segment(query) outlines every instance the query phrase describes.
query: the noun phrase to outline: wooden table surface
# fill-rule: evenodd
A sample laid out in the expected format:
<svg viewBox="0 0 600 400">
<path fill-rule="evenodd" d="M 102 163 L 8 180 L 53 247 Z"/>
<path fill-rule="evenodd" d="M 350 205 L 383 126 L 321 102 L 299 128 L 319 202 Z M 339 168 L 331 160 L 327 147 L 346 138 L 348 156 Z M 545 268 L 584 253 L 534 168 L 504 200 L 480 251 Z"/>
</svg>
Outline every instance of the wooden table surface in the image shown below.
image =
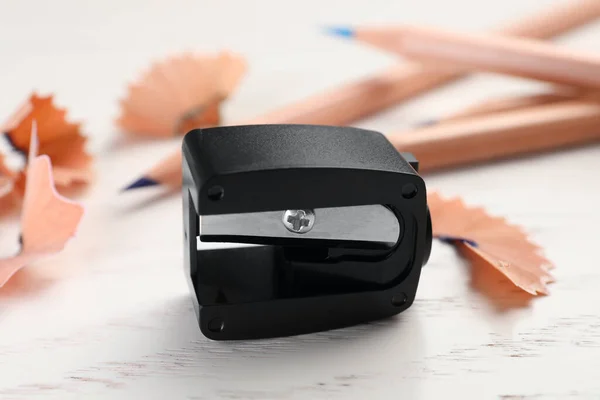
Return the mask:
<svg viewBox="0 0 600 400">
<path fill-rule="evenodd" d="M 5 399 L 279 399 L 600 398 L 600 269 L 597 261 L 600 219 L 600 146 L 595 146 L 426 176 L 428 189 L 462 197 L 525 227 L 557 266 L 550 296 L 530 299 L 497 279 L 482 279 L 448 246 L 435 242 L 429 264 L 424 268 L 415 304 L 405 313 L 387 320 L 340 330 L 287 338 L 229 343 L 207 341 L 197 327 L 182 266 L 180 197 L 152 189 L 119 195 L 118 190 L 159 157 L 179 146 L 179 140 L 125 143 L 112 124 L 127 83 L 152 61 L 177 51 L 230 48 L 247 56 L 251 68 L 242 86 L 224 109 L 227 121 L 238 121 L 346 80 L 359 78 L 398 61 L 391 56 L 321 35 L 322 25 L 391 22 L 425 23 L 475 32 L 556 3 L 550 0 L 506 0 L 499 2 L 418 0 L 320 1 L 232 0 L 148 2 L 143 0 L 88 2 L 61 0 L 42 2 L 29 0 L 5 2 L 0 13 L 0 55 L 0 115 L 8 115 L 33 89 L 57 95 L 57 102 L 70 110 L 70 119 L 83 121 L 97 162 L 98 180 L 81 198 L 88 210 L 79 234 L 62 253 L 23 270 L 0 293 L 0 398 Z M 544 86 L 538 83 L 495 76 L 478 75 L 356 124 L 381 131 L 397 131 L 492 96 L 530 92 Z M 561 39 L 560 44 L 576 49 L 600 51 L 600 25 L 596 24 Z M 0 253 L 7 256 L 17 249 L 17 224 L 11 219 L 0 221 Z"/>
</svg>

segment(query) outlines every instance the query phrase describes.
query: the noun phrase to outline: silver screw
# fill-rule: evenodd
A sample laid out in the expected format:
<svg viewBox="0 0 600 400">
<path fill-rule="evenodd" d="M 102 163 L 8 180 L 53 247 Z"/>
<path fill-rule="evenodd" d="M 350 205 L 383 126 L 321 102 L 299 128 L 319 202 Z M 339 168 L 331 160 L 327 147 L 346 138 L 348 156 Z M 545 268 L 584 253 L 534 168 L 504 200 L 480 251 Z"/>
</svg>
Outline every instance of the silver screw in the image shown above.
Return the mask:
<svg viewBox="0 0 600 400">
<path fill-rule="evenodd" d="M 304 209 L 304 210 L 286 210 L 283 215 L 282 220 L 285 227 L 291 232 L 300 234 L 305 233 L 310 231 L 314 225 L 315 221 L 315 214 L 313 210 Z"/>
</svg>

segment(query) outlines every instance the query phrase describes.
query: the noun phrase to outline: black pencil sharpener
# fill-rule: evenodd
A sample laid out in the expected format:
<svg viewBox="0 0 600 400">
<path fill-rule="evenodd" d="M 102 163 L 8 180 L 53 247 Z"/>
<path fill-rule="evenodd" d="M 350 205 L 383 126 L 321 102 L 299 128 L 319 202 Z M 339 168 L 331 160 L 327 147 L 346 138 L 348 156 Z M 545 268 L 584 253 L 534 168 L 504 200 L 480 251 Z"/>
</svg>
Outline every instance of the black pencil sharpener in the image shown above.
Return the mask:
<svg viewBox="0 0 600 400">
<path fill-rule="evenodd" d="M 427 262 L 431 248 L 432 231 L 424 181 L 418 174 L 418 162 L 409 154 L 400 153 L 379 133 L 355 128 L 305 125 L 248 125 L 192 130 L 183 140 L 183 200 L 185 251 L 185 270 L 193 295 L 195 308 L 201 330 L 206 337 L 216 340 L 251 339 L 295 335 L 344 327 L 392 316 L 408 308 L 414 301 L 422 266 Z M 203 250 L 203 242 L 219 242 L 218 246 Z"/>
</svg>

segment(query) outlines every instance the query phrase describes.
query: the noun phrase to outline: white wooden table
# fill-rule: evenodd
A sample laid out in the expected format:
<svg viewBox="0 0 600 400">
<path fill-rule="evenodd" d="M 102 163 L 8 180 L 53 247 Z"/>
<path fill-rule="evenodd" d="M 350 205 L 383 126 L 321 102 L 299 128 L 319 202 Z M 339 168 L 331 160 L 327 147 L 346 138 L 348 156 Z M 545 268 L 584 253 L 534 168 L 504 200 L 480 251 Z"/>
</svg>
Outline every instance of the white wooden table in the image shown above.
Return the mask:
<svg viewBox="0 0 600 400">
<path fill-rule="evenodd" d="M 89 2 L 62 0 L 50 2 L 6 0 L 0 12 L 0 115 L 8 115 L 32 89 L 57 93 L 57 101 L 69 108 L 71 119 L 84 121 L 97 160 L 98 180 L 82 198 L 88 209 L 78 237 L 59 255 L 22 271 L 0 294 L 0 399 L 70 399 L 93 398 L 126 399 L 271 399 L 574 398 L 600 398 L 600 272 L 598 255 L 600 216 L 600 150 L 598 146 L 427 176 L 428 187 L 450 195 L 459 194 L 472 204 L 479 204 L 525 227 L 557 266 L 550 296 L 529 300 L 503 284 L 488 297 L 484 284 L 449 247 L 435 242 L 429 264 L 424 268 L 416 302 L 407 312 L 389 320 L 330 332 L 270 340 L 228 343 L 205 340 L 197 327 L 182 267 L 180 198 L 176 195 L 164 196 L 157 189 L 119 195 L 118 190 L 159 157 L 179 146 L 178 140 L 120 144 L 113 122 L 127 82 L 152 60 L 180 50 L 234 49 L 247 56 L 252 70 L 224 111 L 228 121 L 238 121 L 341 82 L 374 72 L 396 61 L 388 55 L 323 36 L 318 29 L 327 24 L 394 22 L 426 23 L 469 30 L 481 30 L 555 3 L 551 0 L 455 1 L 421 0 L 318 1 L 232 0 L 150 2 L 141 0 Z M 535 90 L 542 86 L 528 81 L 479 75 L 357 124 L 377 130 L 398 130 L 491 96 Z M 563 38 L 564 46 L 600 51 L 600 25 L 595 25 Z M 16 249 L 16 221 L 0 221 L 0 253 L 7 255 Z"/>
</svg>

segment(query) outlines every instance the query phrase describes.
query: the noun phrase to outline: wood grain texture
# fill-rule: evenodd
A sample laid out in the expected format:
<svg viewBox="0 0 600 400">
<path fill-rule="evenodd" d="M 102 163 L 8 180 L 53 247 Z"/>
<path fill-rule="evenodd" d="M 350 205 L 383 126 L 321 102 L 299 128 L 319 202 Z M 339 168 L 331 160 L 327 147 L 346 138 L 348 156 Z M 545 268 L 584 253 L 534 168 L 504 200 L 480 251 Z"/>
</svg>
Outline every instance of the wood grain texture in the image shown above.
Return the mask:
<svg viewBox="0 0 600 400">
<path fill-rule="evenodd" d="M 463 196 L 469 204 L 480 205 L 525 227 L 557 266 L 550 296 L 529 300 L 491 277 L 472 272 L 450 247 L 435 243 L 429 265 L 424 269 L 415 305 L 396 318 L 340 330 L 289 338 L 231 343 L 210 342 L 202 336 L 196 325 L 182 266 L 180 196 L 152 190 L 122 195 L 118 191 L 137 171 L 178 146 L 180 141 L 117 143 L 112 120 L 117 111 L 117 98 L 137 69 L 181 48 L 230 47 L 248 56 L 251 68 L 246 82 L 224 110 L 226 120 L 238 121 L 345 80 L 375 71 L 397 61 L 314 34 L 316 24 L 325 21 L 423 22 L 479 31 L 556 2 L 549 0 L 507 0 L 500 3 L 459 0 L 452 2 L 375 0 L 343 7 L 347 2 L 322 3 L 310 0 L 293 9 L 295 18 L 290 22 L 290 3 L 270 1 L 236 2 L 234 14 L 228 1 L 150 3 L 139 0 L 90 3 L 56 0 L 51 9 L 31 0 L 12 4 L 0 17 L 0 31 L 12 39 L 2 54 L 10 61 L 0 65 L 3 86 L 0 113 L 5 116 L 33 85 L 42 92 L 57 91 L 57 100 L 69 106 L 74 119 L 83 120 L 98 161 L 98 182 L 80 197 L 88 211 L 78 235 L 61 254 L 21 271 L 0 294 L 0 398 L 9 400 L 38 399 L 318 399 L 431 399 L 451 397 L 470 399 L 591 399 L 600 397 L 600 271 L 596 260 L 600 220 L 598 178 L 599 146 L 427 176 L 427 185 L 445 194 Z M 489 97 L 530 92 L 534 88 L 527 82 L 482 76 L 359 124 L 364 127 L 398 132 L 426 118 L 434 118 Z M 16 249 L 16 219 L 0 219 L 0 254 L 5 255 Z M 565 39 L 564 46 L 594 49 L 600 44 L 596 27 Z M 51 23 L 42 42 L 36 29 Z M 266 44 L 281 51 L 266 52 Z M 90 71 L 103 70 L 90 80 Z M 132 19 L 139 34 L 132 34 Z"/>
</svg>

